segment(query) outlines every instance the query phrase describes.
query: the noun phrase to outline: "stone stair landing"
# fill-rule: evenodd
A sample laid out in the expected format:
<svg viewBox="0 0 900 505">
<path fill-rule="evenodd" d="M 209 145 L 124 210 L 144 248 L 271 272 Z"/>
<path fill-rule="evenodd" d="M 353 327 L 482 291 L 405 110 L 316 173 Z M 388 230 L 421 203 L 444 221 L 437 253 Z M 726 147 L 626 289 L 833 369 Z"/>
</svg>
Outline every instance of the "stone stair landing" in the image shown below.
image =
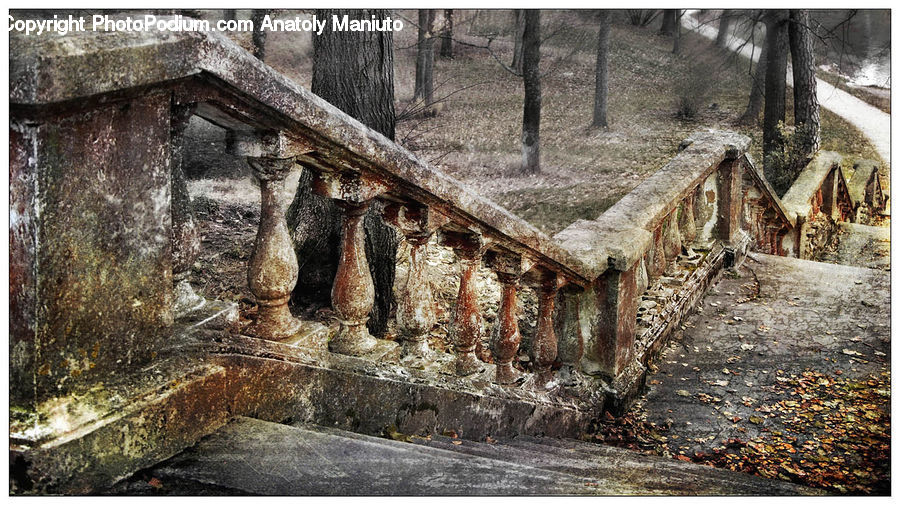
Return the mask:
<svg viewBox="0 0 900 505">
<path fill-rule="evenodd" d="M 457 440 L 444 437 L 425 438 L 411 437 L 412 443 L 384 439 L 313 425 L 292 426 L 239 417 L 190 449 L 113 487 L 105 494 L 232 495 L 566 495 L 592 494 L 596 495 L 669 494 L 696 495 L 769 494 L 790 495 L 811 493 L 811 489 L 726 471 L 573 440 L 522 437 L 490 443 Z"/>
</svg>

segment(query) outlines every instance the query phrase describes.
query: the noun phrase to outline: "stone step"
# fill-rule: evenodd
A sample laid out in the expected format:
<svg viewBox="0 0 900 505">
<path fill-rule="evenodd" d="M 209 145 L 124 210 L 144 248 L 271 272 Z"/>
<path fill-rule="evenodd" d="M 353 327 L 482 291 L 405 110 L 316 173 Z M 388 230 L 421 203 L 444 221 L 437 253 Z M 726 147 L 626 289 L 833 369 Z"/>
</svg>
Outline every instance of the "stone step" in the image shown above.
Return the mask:
<svg viewBox="0 0 900 505">
<path fill-rule="evenodd" d="M 239 417 L 186 451 L 113 487 L 106 494 L 143 494 L 204 495 L 229 494 L 273 495 L 414 495 L 683 494 L 807 494 L 813 490 L 784 483 L 657 457 L 644 456 L 624 449 L 595 446 L 586 442 L 529 438 L 503 440 L 493 444 L 436 436 L 429 440 L 411 436 L 410 443 L 373 437 L 315 425 L 285 425 Z"/>
</svg>

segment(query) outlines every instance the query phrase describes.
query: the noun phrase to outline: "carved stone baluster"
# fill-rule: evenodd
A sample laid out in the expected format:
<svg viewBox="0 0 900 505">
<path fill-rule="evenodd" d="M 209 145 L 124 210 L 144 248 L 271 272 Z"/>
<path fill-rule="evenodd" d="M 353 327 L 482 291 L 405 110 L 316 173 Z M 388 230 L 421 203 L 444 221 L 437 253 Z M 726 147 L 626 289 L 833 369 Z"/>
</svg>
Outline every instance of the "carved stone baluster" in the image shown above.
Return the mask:
<svg viewBox="0 0 900 505">
<path fill-rule="evenodd" d="M 558 298 L 560 306 L 557 308 L 554 322 L 558 339 L 558 357 L 562 363 L 562 367 L 560 371 L 560 381 L 564 384 L 571 385 L 576 382 L 576 373 L 579 368 L 584 351 L 584 340 L 580 320 L 580 299 L 577 287 L 572 286 L 561 290 Z"/>
<path fill-rule="evenodd" d="M 437 322 L 431 285 L 426 269 L 427 259 L 427 245 L 435 230 L 448 222 L 447 218 L 426 207 L 412 205 L 390 204 L 384 210 L 384 219 L 399 229 L 410 246 L 410 261 L 404 289 L 397 303 L 396 317 L 397 325 L 403 341 L 403 356 L 417 363 L 428 360 L 430 353 L 427 339 L 427 335 Z"/>
<path fill-rule="evenodd" d="M 195 293 L 187 279 L 193 264 L 200 252 L 200 234 L 195 222 L 190 198 L 183 169 L 184 132 L 195 109 L 196 104 L 173 106 L 170 126 L 171 132 L 172 160 L 172 203 L 171 207 L 173 243 L 172 262 L 174 289 L 174 311 L 176 318 L 196 310 L 205 304 L 205 299 Z"/>
<path fill-rule="evenodd" d="M 363 220 L 370 203 L 369 201 L 355 204 L 347 201 L 336 201 L 337 205 L 344 210 L 344 220 L 342 226 L 342 243 L 340 257 L 331 295 L 332 306 L 340 319 L 340 328 L 337 334 L 329 343 L 329 348 L 338 354 L 361 355 L 373 350 L 377 342 L 365 326 L 374 303 L 374 286 L 369 269 L 365 251 L 365 233 Z"/>
<path fill-rule="evenodd" d="M 452 233 L 444 233 L 441 237 L 442 243 L 453 248 L 459 260 L 460 266 L 460 282 L 456 306 L 451 319 L 449 332 L 456 351 L 455 370 L 458 375 L 467 376 L 484 370 L 484 364 L 476 355 L 482 339 L 484 322 L 477 300 L 477 295 L 474 277 L 484 251 L 484 242 L 480 236 L 474 234 L 468 235 Z"/>
<path fill-rule="evenodd" d="M 557 357 L 558 345 L 557 336 L 554 331 L 553 316 L 556 297 L 561 286 L 561 279 L 553 272 L 543 272 L 538 293 L 539 299 L 536 331 L 532 345 L 532 352 L 534 360 L 536 376 L 535 381 L 536 385 L 544 385 L 551 380 L 551 368 Z"/>
<path fill-rule="evenodd" d="M 294 166 L 294 159 L 288 158 L 248 157 L 247 160 L 260 184 L 261 198 L 261 211 L 259 227 L 248 269 L 248 284 L 259 305 L 257 320 L 246 329 L 248 334 L 269 340 L 284 340 L 296 334 L 300 329 L 300 321 L 292 316 L 287 305 L 292 291 L 297 282 L 299 269 L 296 255 L 288 232 L 283 205 L 280 201 L 278 191 L 287 175 Z"/>
<path fill-rule="evenodd" d="M 497 274 L 498 280 L 501 284 L 501 301 L 498 313 L 498 330 L 493 346 L 496 369 L 495 382 L 502 384 L 514 384 L 523 378 L 523 374 L 514 368 L 512 362 L 516 358 L 521 340 L 517 316 L 517 290 L 523 271 L 521 257 L 509 254 L 492 254 L 489 258 L 488 264 Z"/>
<path fill-rule="evenodd" d="M 691 243 L 695 240 L 697 233 L 694 212 L 694 194 L 696 190 L 693 191 L 682 202 L 681 212 L 679 218 L 679 226 L 682 237 L 684 241 L 684 245 L 689 248 Z"/>
</svg>

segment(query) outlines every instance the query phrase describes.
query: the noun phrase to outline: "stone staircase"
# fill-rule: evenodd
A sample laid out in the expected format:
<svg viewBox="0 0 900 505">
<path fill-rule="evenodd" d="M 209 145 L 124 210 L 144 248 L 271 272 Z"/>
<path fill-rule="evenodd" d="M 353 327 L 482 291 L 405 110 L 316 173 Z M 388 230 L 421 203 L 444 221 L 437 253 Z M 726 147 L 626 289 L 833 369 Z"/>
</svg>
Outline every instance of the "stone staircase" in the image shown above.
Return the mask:
<svg viewBox="0 0 900 505">
<path fill-rule="evenodd" d="M 284 425 L 240 416 L 193 447 L 106 490 L 103 494 L 120 495 L 584 495 L 791 495 L 816 493 L 812 489 L 782 482 L 580 441 L 522 436 L 477 442 L 441 436 L 424 437 L 393 435 L 400 440 L 391 440 L 310 424 Z"/>
</svg>

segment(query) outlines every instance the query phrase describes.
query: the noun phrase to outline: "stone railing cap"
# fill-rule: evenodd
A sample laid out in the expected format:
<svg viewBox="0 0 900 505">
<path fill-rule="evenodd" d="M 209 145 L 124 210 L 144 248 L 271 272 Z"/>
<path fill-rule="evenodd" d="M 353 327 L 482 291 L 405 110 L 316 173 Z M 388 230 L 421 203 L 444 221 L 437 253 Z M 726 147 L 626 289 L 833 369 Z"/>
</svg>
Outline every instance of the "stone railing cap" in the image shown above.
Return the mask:
<svg viewBox="0 0 900 505">
<path fill-rule="evenodd" d="M 791 215 L 798 216 L 808 216 L 812 210 L 812 199 L 830 172 L 835 169 L 839 176 L 843 176 L 840 166 L 842 158 L 838 153 L 829 151 L 820 151 L 814 158 L 801 172 L 789 189 L 781 199 L 784 206 Z"/>
</svg>

